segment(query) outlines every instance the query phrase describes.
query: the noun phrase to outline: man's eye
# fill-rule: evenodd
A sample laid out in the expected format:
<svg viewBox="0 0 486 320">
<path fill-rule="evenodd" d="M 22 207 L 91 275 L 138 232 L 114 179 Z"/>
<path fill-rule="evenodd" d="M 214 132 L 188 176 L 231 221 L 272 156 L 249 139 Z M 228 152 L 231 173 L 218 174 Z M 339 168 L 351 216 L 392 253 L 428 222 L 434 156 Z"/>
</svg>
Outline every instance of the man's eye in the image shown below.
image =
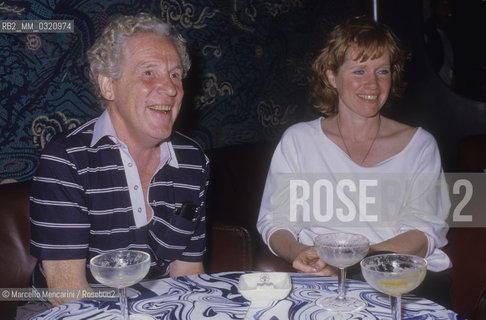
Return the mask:
<svg viewBox="0 0 486 320">
<path fill-rule="evenodd" d="M 152 76 L 153 74 L 153 72 L 149 70 L 145 71 L 144 70 L 144 75 L 148 76 Z"/>
<path fill-rule="evenodd" d="M 357 75 L 361 75 L 365 73 L 364 72 L 363 70 L 356 70 L 352 72 Z"/>
<path fill-rule="evenodd" d="M 171 78 L 178 79 L 182 78 L 182 75 L 179 73 L 172 73 L 171 76 Z"/>
</svg>

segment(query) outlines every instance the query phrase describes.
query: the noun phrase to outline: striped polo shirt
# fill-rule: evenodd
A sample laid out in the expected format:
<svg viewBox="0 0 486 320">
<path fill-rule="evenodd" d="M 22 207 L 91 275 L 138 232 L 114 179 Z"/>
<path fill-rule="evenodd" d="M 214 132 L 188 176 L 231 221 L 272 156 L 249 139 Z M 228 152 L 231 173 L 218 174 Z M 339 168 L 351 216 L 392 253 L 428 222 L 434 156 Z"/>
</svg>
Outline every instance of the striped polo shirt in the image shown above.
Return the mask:
<svg viewBox="0 0 486 320">
<path fill-rule="evenodd" d="M 201 262 L 205 251 L 205 198 L 209 176 L 209 160 L 196 142 L 177 132 L 173 132 L 169 140 L 160 145 L 160 164 L 149 184 L 148 202 L 153 212 L 152 218 L 147 222 L 143 193 L 137 168 L 125 144 L 118 140 L 107 110 L 102 115 L 73 130 L 54 136 L 46 146 L 40 158 L 40 164 L 32 183 L 30 199 L 31 231 L 31 254 L 40 260 L 55 260 L 86 259 L 88 269 L 91 257 L 116 249 L 135 249 L 149 252 L 153 261 L 149 275 L 156 277 L 168 275 L 168 264 L 175 260 Z M 32 285 L 39 288 L 46 287 L 43 268 L 39 262 L 32 276 Z M 194 219 L 187 219 L 179 215 L 180 209 L 186 203 L 194 207 Z M 87 268 L 86 274 L 89 285 L 98 286 Z"/>
</svg>

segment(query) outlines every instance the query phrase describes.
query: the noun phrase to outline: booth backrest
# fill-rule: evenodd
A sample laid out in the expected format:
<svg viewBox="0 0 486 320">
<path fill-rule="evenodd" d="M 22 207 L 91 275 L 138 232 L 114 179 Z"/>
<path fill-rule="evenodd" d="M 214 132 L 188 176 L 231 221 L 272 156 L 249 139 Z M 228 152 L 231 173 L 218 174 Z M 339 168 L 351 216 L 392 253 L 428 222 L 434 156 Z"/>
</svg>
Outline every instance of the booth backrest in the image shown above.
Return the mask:
<svg viewBox="0 0 486 320">
<path fill-rule="evenodd" d="M 13 184 L 0 185 L 0 250 L 2 257 L 0 260 L 0 288 L 24 288 L 28 286 L 31 273 L 35 265 L 36 261 L 29 253 L 30 234 L 29 211 L 29 192 L 30 182 L 25 182 Z M 0 301 L 0 316 L 15 309 L 18 302 Z"/>
<path fill-rule="evenodd" d="M 0 288 L 24 288 L 28 287 L 31 274 L 36 262 L 35 258 L 29 254 L 30 239 L 29 198 L 30 182 L 0 185 L 0 252 L 2 256 L 0 263 Z M 217 272 L 235 270 L 253 270 L 253 239 L 245 227 L 234 224 L 215 222 L 208 227 L 208 252 L 205 264 L 206 272 Z M 0 301 L 0 319 L 14 319 L 17 301 Z"/>
<path fill-rule="evenodd" d="M 211 189 L 208 195 L 208 252 L 206 262 L 206 272 L 242 270 L 275 271 L 294 271 L 289 263 L 271 253 L 263 242 L 255 227 L 262 192 L 274 145 L 250 145 L 209 152 L 212 163 Z M 0 263 L 0 288 L 27 287 L 29 278 L 36 261 L 29 253 L 30 228 L 29 223 L 29 182 L 0 185 L 0 250 L 3 259 Z M 486 273 L 484 269 L 486 262 L 486 251 L 482 249 L 486 241 L 486 233 L 484 228 L 452 228 L 448 236 L 449 244 L 447 251 L 454 265 L 450 273 L 452 277 L 452 285 L 451 294 L 454 311 L 471 320 L 486 319 Z M 3 319 L 2 313 L 8 308 L 13 309 L 17 303 L 0 302 L 0 318 Z M 482 162 L 477 168 L 481 168 L 486 162 Z M 471 154 L 464 150 L 464 155 Z"/>
<path fill-rule="evenodd" d="M 451 294 L 453 307 L 455 311 L 469 319 L 478 320 L 486 320 L 486 251 L 484 247 L 486 244 L 486 228 L 482 227 L 465 227 L 461 228 L 451 228 L 448 235 L 449 244 L 446 250 L 453 263 L 453 268 L 449 271 L 452 278 Z M 485 170 L 486 168 L 486 135 L 475 135 L 463 138 L 459 144 L 457 167 L 457 172 L 474 173 L 486 176 Z M 486 207 L 483 207 L 483 213 L 486 213 Z"/>
<path fill-rule="evenodd" d="M 486 167 L 486 134 L 482 135 L 476 135 L 465 137 L 459 142 L 458 152 L 457 171 L 460 172 L 480 172 L 485 173 Z"/>
</svg>

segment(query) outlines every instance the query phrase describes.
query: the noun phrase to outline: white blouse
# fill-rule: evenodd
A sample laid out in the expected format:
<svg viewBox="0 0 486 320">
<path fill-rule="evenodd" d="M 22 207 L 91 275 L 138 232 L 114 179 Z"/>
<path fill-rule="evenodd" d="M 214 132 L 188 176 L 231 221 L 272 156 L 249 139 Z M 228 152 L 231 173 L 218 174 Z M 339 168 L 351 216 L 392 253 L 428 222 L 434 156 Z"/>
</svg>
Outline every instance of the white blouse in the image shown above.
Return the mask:
<svg viewBox="0 0 486 320">
<path fill-rule="evenodd" d="M 450 203 L 448 190 L 441 164 L 439 151 L 434 138 L 422 128 L 418 129 L 406 147 L 395 155 L 371 167 L 363 167 L 356 163 L 340 148 L 323 133 L 321 126 L 321 118 L 296 124 L 286 130 L 274 153 L 264 189 L 257 227 L 267 245 L 271 234 L 280 229 L 289 230 L 298 241 L 306 245 L 313 245 L 313 239 L 319 234 L 342 231 L 358 233 L 367 236 L 371 244 L 378 243 L 412 229 L 417 229 L 424 232 L 428 240 L 428 249 L 426 257 L 429 271 L 441 271 L 450 267 L 451 263 L 447 255 L 440 249 L 447 244 L 446 234 L 449 228 L 445 221 L 449 213 Z"/>
</svg>

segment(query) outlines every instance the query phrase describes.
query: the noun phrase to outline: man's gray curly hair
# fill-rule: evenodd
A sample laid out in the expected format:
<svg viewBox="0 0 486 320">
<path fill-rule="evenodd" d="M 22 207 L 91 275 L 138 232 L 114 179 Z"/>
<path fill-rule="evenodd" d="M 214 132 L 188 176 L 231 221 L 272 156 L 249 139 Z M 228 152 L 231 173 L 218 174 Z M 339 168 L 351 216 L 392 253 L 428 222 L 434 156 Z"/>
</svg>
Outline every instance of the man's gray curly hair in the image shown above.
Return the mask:
<svg viewBox="0 0 486 320">
<path fill-rule="evenodd" d="M 109 24 L 91 48 L 87 52 L 90 68 L 89 72 L 90 80 L 94 88 L 96 97 L 105 102 L 101 93 L 98 82 L 98 75 L 102 74 L 118 80 L 121 75 L 123 53 L 127 38 L 138 32 L 147 32 L 154 33 L 167 38 L 173 43 L 180 57 L 183 70 L 183 77 L 185 77 L 191 65 L 191 61 L 187 52 L 186 43 L 183 37 L 172 28 L 172 26 L 152 15 L 145 13 L 140 13 L 134 16 L 123 16 L 116 19 Z"/>
</svg>

